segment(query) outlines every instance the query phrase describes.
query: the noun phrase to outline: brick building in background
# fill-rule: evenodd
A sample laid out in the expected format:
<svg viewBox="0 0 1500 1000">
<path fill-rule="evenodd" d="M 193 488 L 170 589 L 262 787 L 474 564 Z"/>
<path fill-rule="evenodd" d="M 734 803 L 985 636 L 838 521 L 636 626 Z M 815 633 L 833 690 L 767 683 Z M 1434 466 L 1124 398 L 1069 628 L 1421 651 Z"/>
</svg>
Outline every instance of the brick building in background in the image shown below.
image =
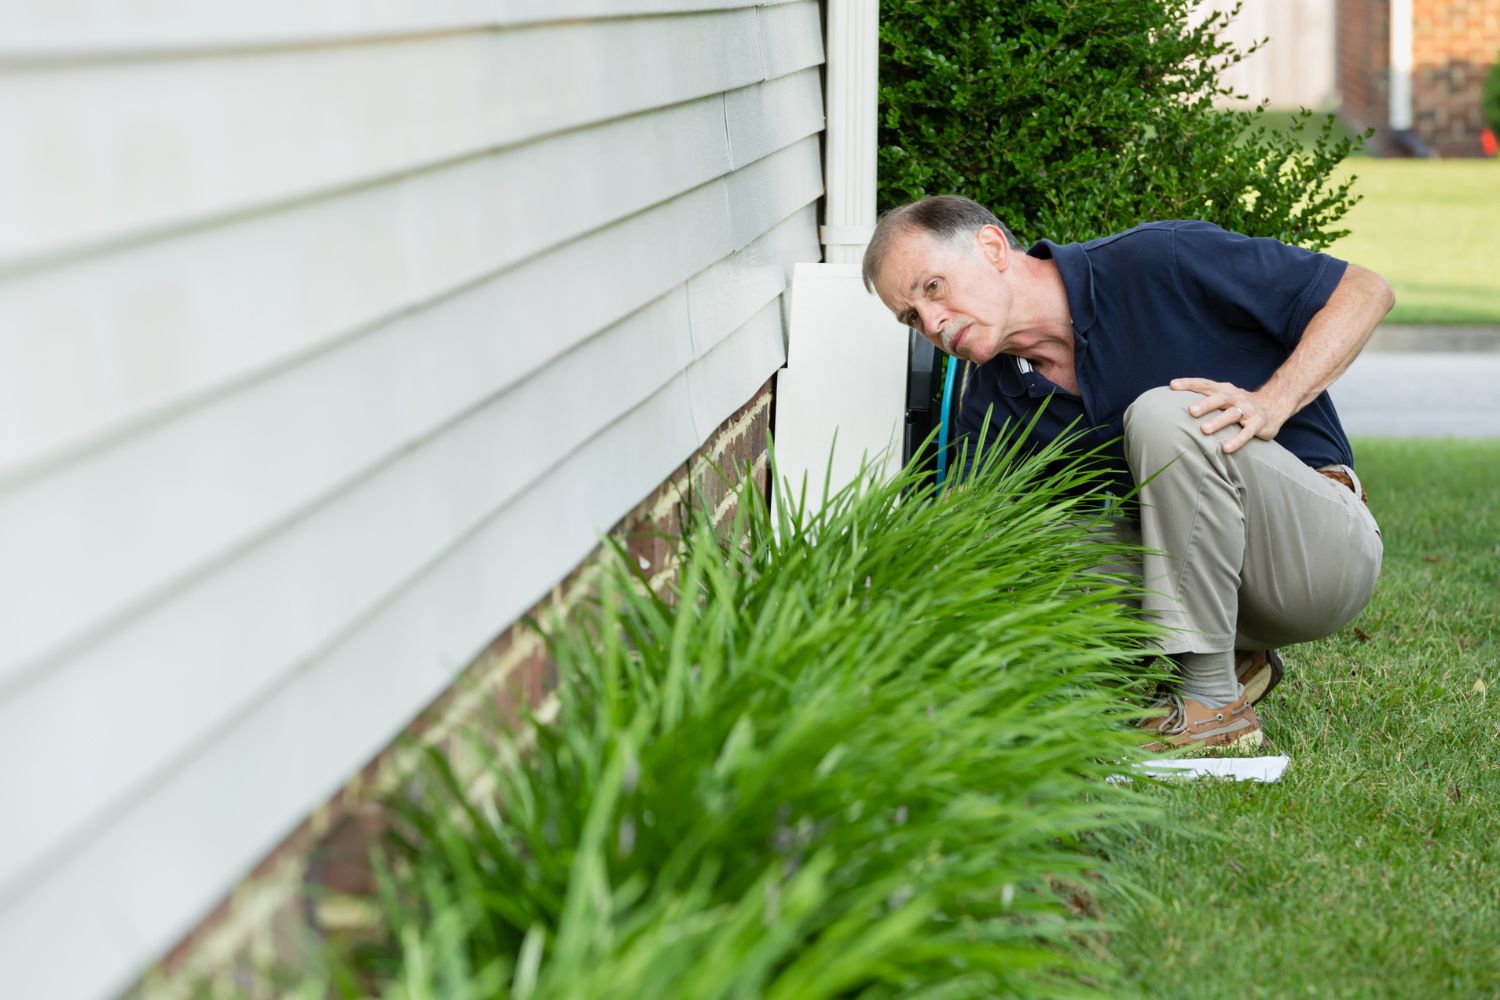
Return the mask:
<svg viewBox="0 0 1500 1000">
<path fill-rule="evenodd" d="M 1486 126 L 1480 104 L 1484 81 L 1500 51 L 1500 0 L 1337 0 L 1337 76 L 1343 117 L 1356 128 L 1373 127 L 1378 131 L 1371 145 L 1377 152 L 1406 155 L 1473 156 L 1481 154 L 1480 135 Z"/>
</svg>

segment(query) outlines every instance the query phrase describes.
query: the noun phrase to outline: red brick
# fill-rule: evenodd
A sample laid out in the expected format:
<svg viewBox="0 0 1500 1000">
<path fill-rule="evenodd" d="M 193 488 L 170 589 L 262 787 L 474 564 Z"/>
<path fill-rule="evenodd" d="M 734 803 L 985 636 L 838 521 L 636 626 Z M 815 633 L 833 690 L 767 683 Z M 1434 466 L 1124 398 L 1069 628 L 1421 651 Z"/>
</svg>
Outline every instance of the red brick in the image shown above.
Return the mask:
<svg viewBox="0 0 1500 1000">
<path fill-rule="evenodd" d="M 369 895 L 376 891 L 376 883 L 370 861 L 370 851 L 387 829 L 387 818 L 383 812 L 370 803 L 346 811 L 337 819 L 333 827 L 310 852 L 305 884 L 330 892 L 357 895 Z"/>
</svg>

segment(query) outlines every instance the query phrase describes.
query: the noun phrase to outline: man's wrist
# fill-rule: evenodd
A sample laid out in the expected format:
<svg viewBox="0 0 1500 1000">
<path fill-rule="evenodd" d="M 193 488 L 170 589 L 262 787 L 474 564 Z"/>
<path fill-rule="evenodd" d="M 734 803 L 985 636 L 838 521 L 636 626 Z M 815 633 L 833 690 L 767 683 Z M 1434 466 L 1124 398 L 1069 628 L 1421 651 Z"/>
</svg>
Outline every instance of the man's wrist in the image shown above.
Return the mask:
<svg viewBox="0 0 1500 1000">
<path fill-rule="evenodd" d="M 1292 389 L 1277 385 L 1273 381 L 1266 384 L 1256 393 L 1272 416 L 1276 419 L 1278 426 L 1295 414 L 1303 406 L 1303 394 Z"/>
</svg>

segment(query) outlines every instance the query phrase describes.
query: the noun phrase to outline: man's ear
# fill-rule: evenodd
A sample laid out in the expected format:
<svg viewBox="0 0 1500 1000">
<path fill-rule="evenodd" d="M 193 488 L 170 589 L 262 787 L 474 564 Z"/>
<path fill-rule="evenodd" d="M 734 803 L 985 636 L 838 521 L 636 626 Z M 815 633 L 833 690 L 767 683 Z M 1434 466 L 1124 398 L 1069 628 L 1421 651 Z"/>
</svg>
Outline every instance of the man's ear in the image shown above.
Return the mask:
<svg viewBox="0 0 1500 1000">
<path fill-rule="evenodd" d="M 998 272 L 1008 269 L 1011 248 L 1002 231 L 995 225 L 986 225 L 980 229 L 976 237 L 980 254 L 984 260 L 991 264 Z"/>
</svg>

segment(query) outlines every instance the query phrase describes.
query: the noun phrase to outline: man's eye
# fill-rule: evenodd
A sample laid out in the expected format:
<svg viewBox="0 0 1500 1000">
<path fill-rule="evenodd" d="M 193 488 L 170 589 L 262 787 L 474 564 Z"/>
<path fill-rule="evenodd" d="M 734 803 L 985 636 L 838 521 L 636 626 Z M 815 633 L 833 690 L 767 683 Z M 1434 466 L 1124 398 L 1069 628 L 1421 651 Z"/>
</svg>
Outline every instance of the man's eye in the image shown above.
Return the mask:
<svg viewBox="0 0 1500 1000">
<path fill-rule="evenodd" d="M 935 279 L 931 279 L 926 285 L 926 290 L 929 295 L 935 294 L 939 286 L 939 282 Z"/>
</svg>

